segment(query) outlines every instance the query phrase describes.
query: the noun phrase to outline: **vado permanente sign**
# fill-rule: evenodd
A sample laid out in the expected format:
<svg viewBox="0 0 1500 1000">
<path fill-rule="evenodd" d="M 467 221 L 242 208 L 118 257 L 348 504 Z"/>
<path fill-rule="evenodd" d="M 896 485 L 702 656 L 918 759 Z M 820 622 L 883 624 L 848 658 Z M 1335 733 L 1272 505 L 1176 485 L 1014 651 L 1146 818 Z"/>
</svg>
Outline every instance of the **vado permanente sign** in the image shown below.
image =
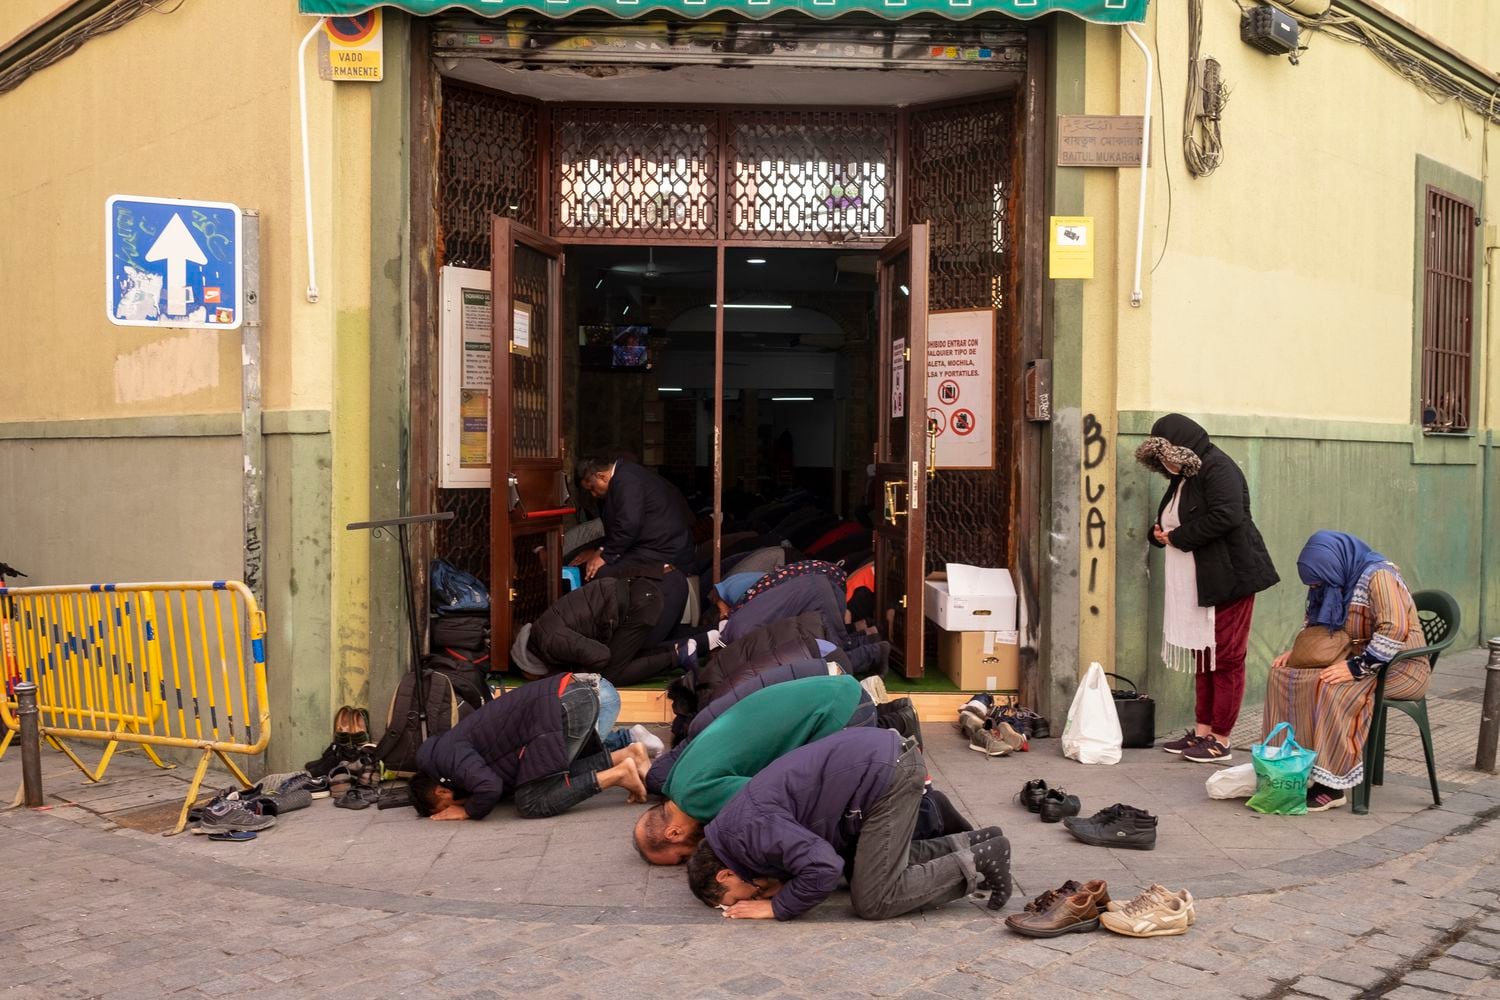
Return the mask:
<svg viewBox="0 0 1500 1000">
<path fill-rule="evenodd" d="M 381 11 L 377 9 L 355 15 L 329 17 L 325 20 L 319 46 L 320 58 L 320 75 L 324 80 L 378 82 L 383 77 L 383 32 Z"/>
</svg>

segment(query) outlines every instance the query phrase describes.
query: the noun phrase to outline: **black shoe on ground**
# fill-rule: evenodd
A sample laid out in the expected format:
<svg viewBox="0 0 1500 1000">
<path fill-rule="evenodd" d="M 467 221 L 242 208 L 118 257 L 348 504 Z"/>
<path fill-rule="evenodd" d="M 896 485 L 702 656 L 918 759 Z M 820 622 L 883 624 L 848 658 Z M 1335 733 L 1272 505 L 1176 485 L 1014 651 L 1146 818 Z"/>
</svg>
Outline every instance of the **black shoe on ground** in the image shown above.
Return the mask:
<svg viewBox="0 0 1500 1000">
<path fill-rule="evenodd" d="M 1045 823 L 1056 823 L 1068 817 L 1075 817 L 1081 812 L 1081 803 L 1079 798 L 1075 795 L 1066 794 L 1062 789 L 1052 789 L 1047 792 L 1039 810 L 1041 821 Z"/>
<path fill-rule="evenodd" d="M 1019 795 L 1020 802 L 1032 813 L 1039 813 L 1048 791 L 1047 783 L 1042 779 L 1033 779 L 1025 783 Z"/>
<path fill-rule="evenodd" d="M 1198 736 L 1191 730 L 1186 730 L 1182 737 L 1163 743 L 1161 748 L 1168 753 L 1180 754 L 1196 745 L 1203 737 Z"/>
<path fill-rule="evenodd" d="M 1230 747 L 1209 735 L 1200 739 L 1191 747 L 1183 751 L 1181 755 L 1183 760 L 1202 763 L 1222 763 L 1232 761 L 1233 755 Z"/>
<path fill-rule="evenodd" d="M 326 778 L 333 769 L 343 763 L 345 759 L 337 743 L 331 743 L 317 760 L 308 762 L 303 768 L 314 778 Z"/>
<path fill-rule="evenodd" d="M 1069 817 L 1063 819 L 1064 825 L 1077 840 L 1093 846 L 1147 850 L 1153 850 L 1156 842 L 1157 818 L 1143 810 L 1117 803 L 1087 818 Z"/>
</svg>

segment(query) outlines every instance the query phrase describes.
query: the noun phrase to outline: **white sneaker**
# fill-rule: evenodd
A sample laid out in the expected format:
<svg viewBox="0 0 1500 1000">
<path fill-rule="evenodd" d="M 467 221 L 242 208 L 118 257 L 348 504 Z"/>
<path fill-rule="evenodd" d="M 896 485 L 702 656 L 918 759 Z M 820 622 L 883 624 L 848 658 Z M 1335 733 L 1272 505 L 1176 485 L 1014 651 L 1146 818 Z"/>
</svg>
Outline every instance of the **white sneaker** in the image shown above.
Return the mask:
<svg viewBox="0 0 1500 1000">
<path fill-rule="evenodd" d="M 660 756 L 665 750 L 664 742 L 647 728 L 643 725 L 637 724 L 630 727 L 629 732 L 633 741 L 645 747 L 650 758 L 654 759 Z"/>
<path fill-rule="evenodd" d="M 1107 912 L 1101 915 L 1100 922 L 1108 930 L 1125 936 L 1140 937 L 1183 935 L 1195 920 L 1195 910 L 1190 892 L 1185 889 L 1175 893 L 1160 885 L 1154 885 L 1129 903 L 1121 904 L 1112 901 Z"/>
</svg>

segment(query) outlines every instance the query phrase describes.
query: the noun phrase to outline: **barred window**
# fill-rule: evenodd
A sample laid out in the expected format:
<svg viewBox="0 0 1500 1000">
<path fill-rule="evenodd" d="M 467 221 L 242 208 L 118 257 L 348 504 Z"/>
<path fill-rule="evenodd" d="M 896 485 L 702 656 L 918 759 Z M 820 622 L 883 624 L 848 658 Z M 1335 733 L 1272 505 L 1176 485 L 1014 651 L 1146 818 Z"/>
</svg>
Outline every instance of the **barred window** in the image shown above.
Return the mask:
<svg viewBox="0 0 1500 1000">
<path fill-rule="evenodd" d="M 1426 188 L 1426 228 L 1423 253 L 1424 285 L 1422 318 L 1421 417 L 1424 430 L 1441 433 L 1464 432 L 1471 428 L 1471 388 L 1473 333 L 1475 233 L 1476 206 L 1430 184 Z"/>
</svg>

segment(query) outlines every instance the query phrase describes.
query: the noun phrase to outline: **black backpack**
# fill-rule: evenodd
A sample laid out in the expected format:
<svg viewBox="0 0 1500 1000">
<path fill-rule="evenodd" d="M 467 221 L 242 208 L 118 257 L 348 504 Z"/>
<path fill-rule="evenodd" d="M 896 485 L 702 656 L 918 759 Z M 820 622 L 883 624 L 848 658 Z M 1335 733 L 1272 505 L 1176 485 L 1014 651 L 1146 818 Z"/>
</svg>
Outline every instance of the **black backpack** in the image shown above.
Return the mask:
<svg viewBox="0 0 1500 1000">
<path fill-rule="evenodd" d="M 446 733 L 464 717 L 490 699 L 483 669 L 472 664 L 466 665 L 446 656 L 436 654 L 424 658 L 423 670 L 404 673 L 392 698 L 385 734 L 372 754 L 390 771 L 411 773 L 415 771 L 417 751 L 426 738 Z M 416 693 L 419 676 L 423 690 L 420 702 Z M 423 706 L 425 710 L 425 728 L 423 724 Z"/>
</svg>

